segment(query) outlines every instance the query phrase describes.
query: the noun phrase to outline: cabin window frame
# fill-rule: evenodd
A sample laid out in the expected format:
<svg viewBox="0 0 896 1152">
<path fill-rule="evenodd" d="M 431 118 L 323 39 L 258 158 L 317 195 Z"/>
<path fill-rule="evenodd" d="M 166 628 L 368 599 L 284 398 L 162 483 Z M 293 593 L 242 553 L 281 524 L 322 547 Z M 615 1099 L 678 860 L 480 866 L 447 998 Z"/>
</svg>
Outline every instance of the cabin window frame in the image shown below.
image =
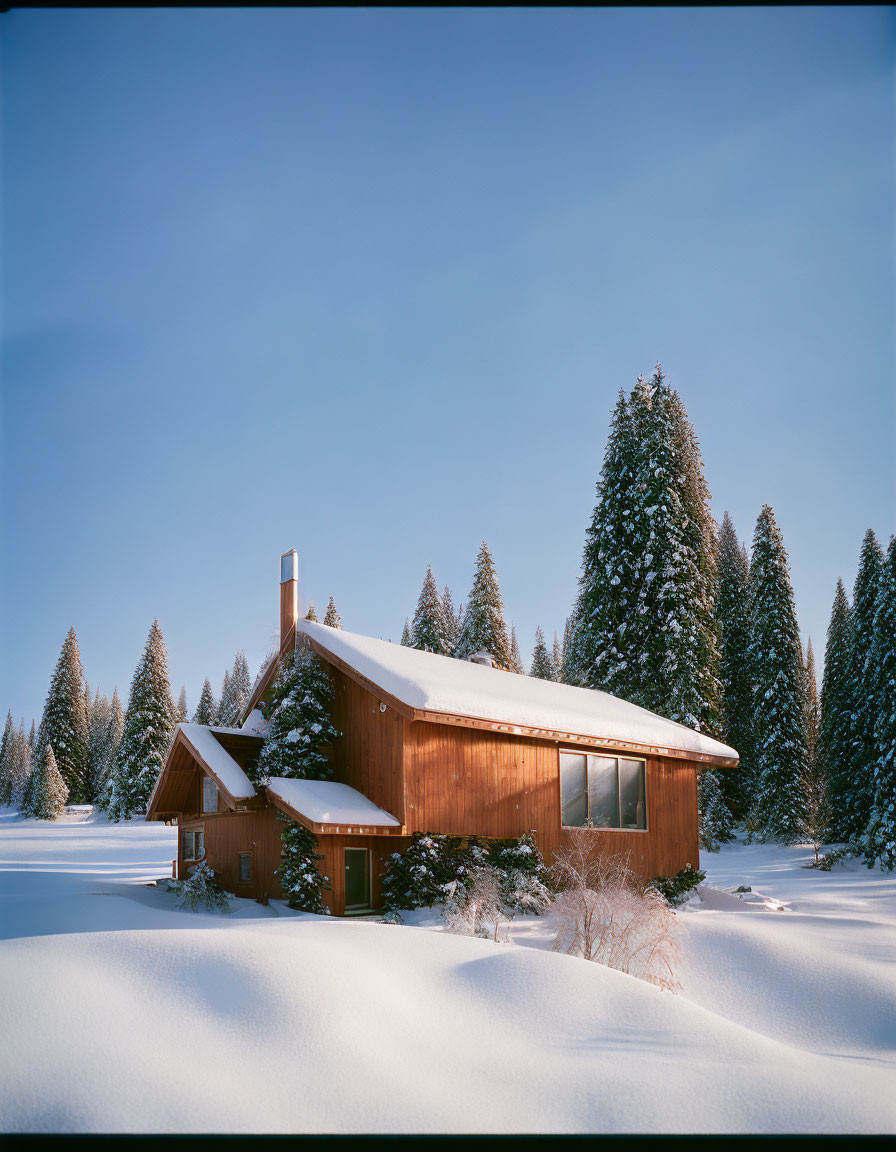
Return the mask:
<svg viewBox="0 0 896 1152">
<path fill-rule="evenodd" d="M 560 823 L 562 829 L 585 829 L 602 832 L 643 833 L 650 831 L 649 814 L 647 800 L 647 780 L 648 758 L 644 756 L 636 756 L 607 749 L 564 747 L 558 748 L 558 785 L 560 796 Z M 616 794 L 617 812 L 621 814 L 622 805 L 620 792 L 621 788 L 618 765 L 620 761 L 643 764 L 644 795 L 644 827 L 627 827 L 620 824 L 614 825 L 595 824 L 590 821 L 590 794 L 588 761 L 592 759 L 612 759 L 617 761 L 616 778 Z M 588 807 L 588 817 L 584 824 L 567 825 L 563 821 L 563 791 L 562 768 L 560 757 L 564 755 L 584 756 L 586 760 L 586 795 Z"/>
<path fill-rule="evenodd" d="M 253 853 L 249 851 L 238 853 L 237 868 L 237 883 L 242 884 L 251 884 L 253 881 L 252 868 L 252 862 Z M 244 859 L 248 861 L 248 875 L 245 879 L 242 874 L 242 863 Z"/>
<path fill-rule="evenodd" d="M 184 863 L 197 863 L 206 858 L 206 850 L 204 840 L 204 826 L 198 825 L 182 829 L 181 849 L 183 857 Z M 192 840 L 192 849 L 193 855 L 187 855 L 187 839 L 188 835 Z M 200 839 L 201 855 L 195 855 L 197 834 Z"/>
<path fill-rule="evenodd" d="M 220 790 L 217 783 L 214 778 L 207 774 L 203 774 L 201 779 L 200 796 L 200 810 L 202 815 L 214 814 L 219 811 L 219 804 Z M 206 789 L 210 786 L 214 788 L 214 807 L 206 807 Z"/>
</svg>

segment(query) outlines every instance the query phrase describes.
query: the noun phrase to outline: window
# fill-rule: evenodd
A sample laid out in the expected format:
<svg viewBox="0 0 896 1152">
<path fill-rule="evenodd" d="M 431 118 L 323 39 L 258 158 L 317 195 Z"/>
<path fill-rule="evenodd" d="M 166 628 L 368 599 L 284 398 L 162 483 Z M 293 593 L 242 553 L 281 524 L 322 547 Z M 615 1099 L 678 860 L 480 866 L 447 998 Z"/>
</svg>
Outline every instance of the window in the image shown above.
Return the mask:
<svg viewBox="0 0 896 1152">
<path fill-rule="evenodd" d="M 241 853 L 239 856 L 239 867 L 238 872 L 240 883 L 246 883 L 251 881 L 251 853 Z"/>
<path fill-rule="evenodd" d="M 201 828 L 200 829 L 184 830 L 183 835 L 183 857 L 185 861 L 200 860 L 204 855 L 204 832 Z"/>
<path fill-rule="evenodd" d="M 202 783 L 202 813 L 212 813 L 217 812 L 218 806 L 218 789 L 214 780 L 207 776 L 203 776 Z"/>
<path fill-rule="evenodd" d="M 645 761 L 594 754 L 560 752 L 561 794 L 561 824 L 566 827 L 587 827 L 646 830 Z"/>
</svg>

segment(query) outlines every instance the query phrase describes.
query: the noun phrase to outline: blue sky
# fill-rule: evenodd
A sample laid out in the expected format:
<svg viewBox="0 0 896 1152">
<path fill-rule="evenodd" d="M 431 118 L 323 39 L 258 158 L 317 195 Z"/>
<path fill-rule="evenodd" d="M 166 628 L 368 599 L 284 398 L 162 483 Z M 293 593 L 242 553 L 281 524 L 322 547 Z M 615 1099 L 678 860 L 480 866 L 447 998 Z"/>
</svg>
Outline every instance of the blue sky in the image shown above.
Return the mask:
<svg viewBox="0 0 896 1152">
<path fill-rule="evenodd" d="M 90 684 L 126 695 L 153 616 L 163 626 L 175 694 L 184 683 L 192 710 L 206 674 L 216 686 L 240 647 L 256 672 L 277 621 L 279 553 L 300 551 L 302 607 L 334 597 L 347 629 L 398 641 L 427 566 L 465 600 L 480 542 L 487 539 L 525 654 L 538 624 L 560 632 L 572 601 L 615 395 L 661 360 L 697 428 L 717 519 L 727 508 L 748 544 L 762 503 L 773 505 L 789 552 L 801 628 L 821 654 L 837 576 L 852 585 L 863 532 L 872 526 L 885 543 L 896 527 L 896 403 L 894 399 L 894 11 L 880 8 L 674 10 L 17 10 L 0 16 L 2 80 L 2 615 L 0 708 L 38 719 L 65 631 L 75 625 Z"/>
</svg>

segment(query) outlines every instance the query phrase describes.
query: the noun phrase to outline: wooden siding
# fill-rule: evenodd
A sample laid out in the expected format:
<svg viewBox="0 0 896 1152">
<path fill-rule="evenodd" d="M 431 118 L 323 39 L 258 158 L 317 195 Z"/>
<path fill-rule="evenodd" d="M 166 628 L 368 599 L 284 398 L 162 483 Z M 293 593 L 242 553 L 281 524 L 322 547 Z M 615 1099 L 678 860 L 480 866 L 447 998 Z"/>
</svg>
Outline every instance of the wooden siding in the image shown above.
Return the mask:
<svg viewBox="0 0 896 1152">
<path fill-rule="evenodd" d="M 204 835 L 205 858 L 225 889 L 240 897 L 259 898 L 265 896 L 282 898 L 282 890 L 274 873 L 279 865 L 281 847 L 280 840 L 281 824 L 274 819 L 273 809 L 265 808 L 257 811 L 241 812 L 220 811 L 216 814 L 186 813 L 179 822 L 184 829 L 202 828 Z M 239 880 L 239 857 L 240 853 L 250 853 L 252 878 L 247 884 Z M 178 846 L 178 876 L 186 879 L 191 862 L 182 860 L 183 838 L 179 833 Z"/>
<path fill-rule="evenodd" d="M 402 758 L 404 735 L 408 722 L 387 703 L 385 711 L 381 711 L 382 698 L 378 698 L 337 669 L 330 667 L 334 688 L 333 724 L 343 734 L 334 743 L 331 760 L 334 771 L 333 779 L 351 786 L 403 823 L 405 818 Z"/>
<path fill-rule="evenodd" d="M 420 721 L 407 725 L 404 761 L 406 792 L 405 826 L 409 834 L 417 831 L 457 835 L 474 834 L 490 837 L 514 837 L 534 829 L 547 864 L 565 837 L 560 820 L 559 743 Z M 591 833 L 610 852 L 630 852 L 632 865 L 642 876 L 671 875 L 687 865 L 698 866 L 696 766 L 682 760 L 647 756 L 646 761 L 647 830 L 601 830 Z"/>
<path fill-rule="evenodd" d="M 331 884 L 331 891 L 323 894 L 332 914 L 343 915 L 345 910 L 345 848 L 368 848 L 371 852 L 371 868 L 373 907 L 378 909 L 382 906 L 381 885 L 381 874 L 384 870 L 386 861 L 392 852 L 403 852 L 410 839 L 355 836 L 333 836 L 318 837 L 318 851 L 325 858 L 318 862 L 320 872 L 328 877 Z"/>
</svg>

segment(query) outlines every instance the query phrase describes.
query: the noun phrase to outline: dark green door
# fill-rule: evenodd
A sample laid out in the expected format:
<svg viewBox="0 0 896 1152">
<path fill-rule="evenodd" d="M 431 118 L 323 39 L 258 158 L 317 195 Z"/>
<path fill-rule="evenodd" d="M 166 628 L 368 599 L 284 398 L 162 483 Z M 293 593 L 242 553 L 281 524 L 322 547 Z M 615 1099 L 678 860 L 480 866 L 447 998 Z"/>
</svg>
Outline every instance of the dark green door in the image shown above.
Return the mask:
<svg viewBox="0 0 896 1152">
<path fill-rule="evenodd" d="M 345 848 L 345 905 L 346 911 L 370 908 L 370 881 L 369 850 L 365 848 Z"/>
</svg>

